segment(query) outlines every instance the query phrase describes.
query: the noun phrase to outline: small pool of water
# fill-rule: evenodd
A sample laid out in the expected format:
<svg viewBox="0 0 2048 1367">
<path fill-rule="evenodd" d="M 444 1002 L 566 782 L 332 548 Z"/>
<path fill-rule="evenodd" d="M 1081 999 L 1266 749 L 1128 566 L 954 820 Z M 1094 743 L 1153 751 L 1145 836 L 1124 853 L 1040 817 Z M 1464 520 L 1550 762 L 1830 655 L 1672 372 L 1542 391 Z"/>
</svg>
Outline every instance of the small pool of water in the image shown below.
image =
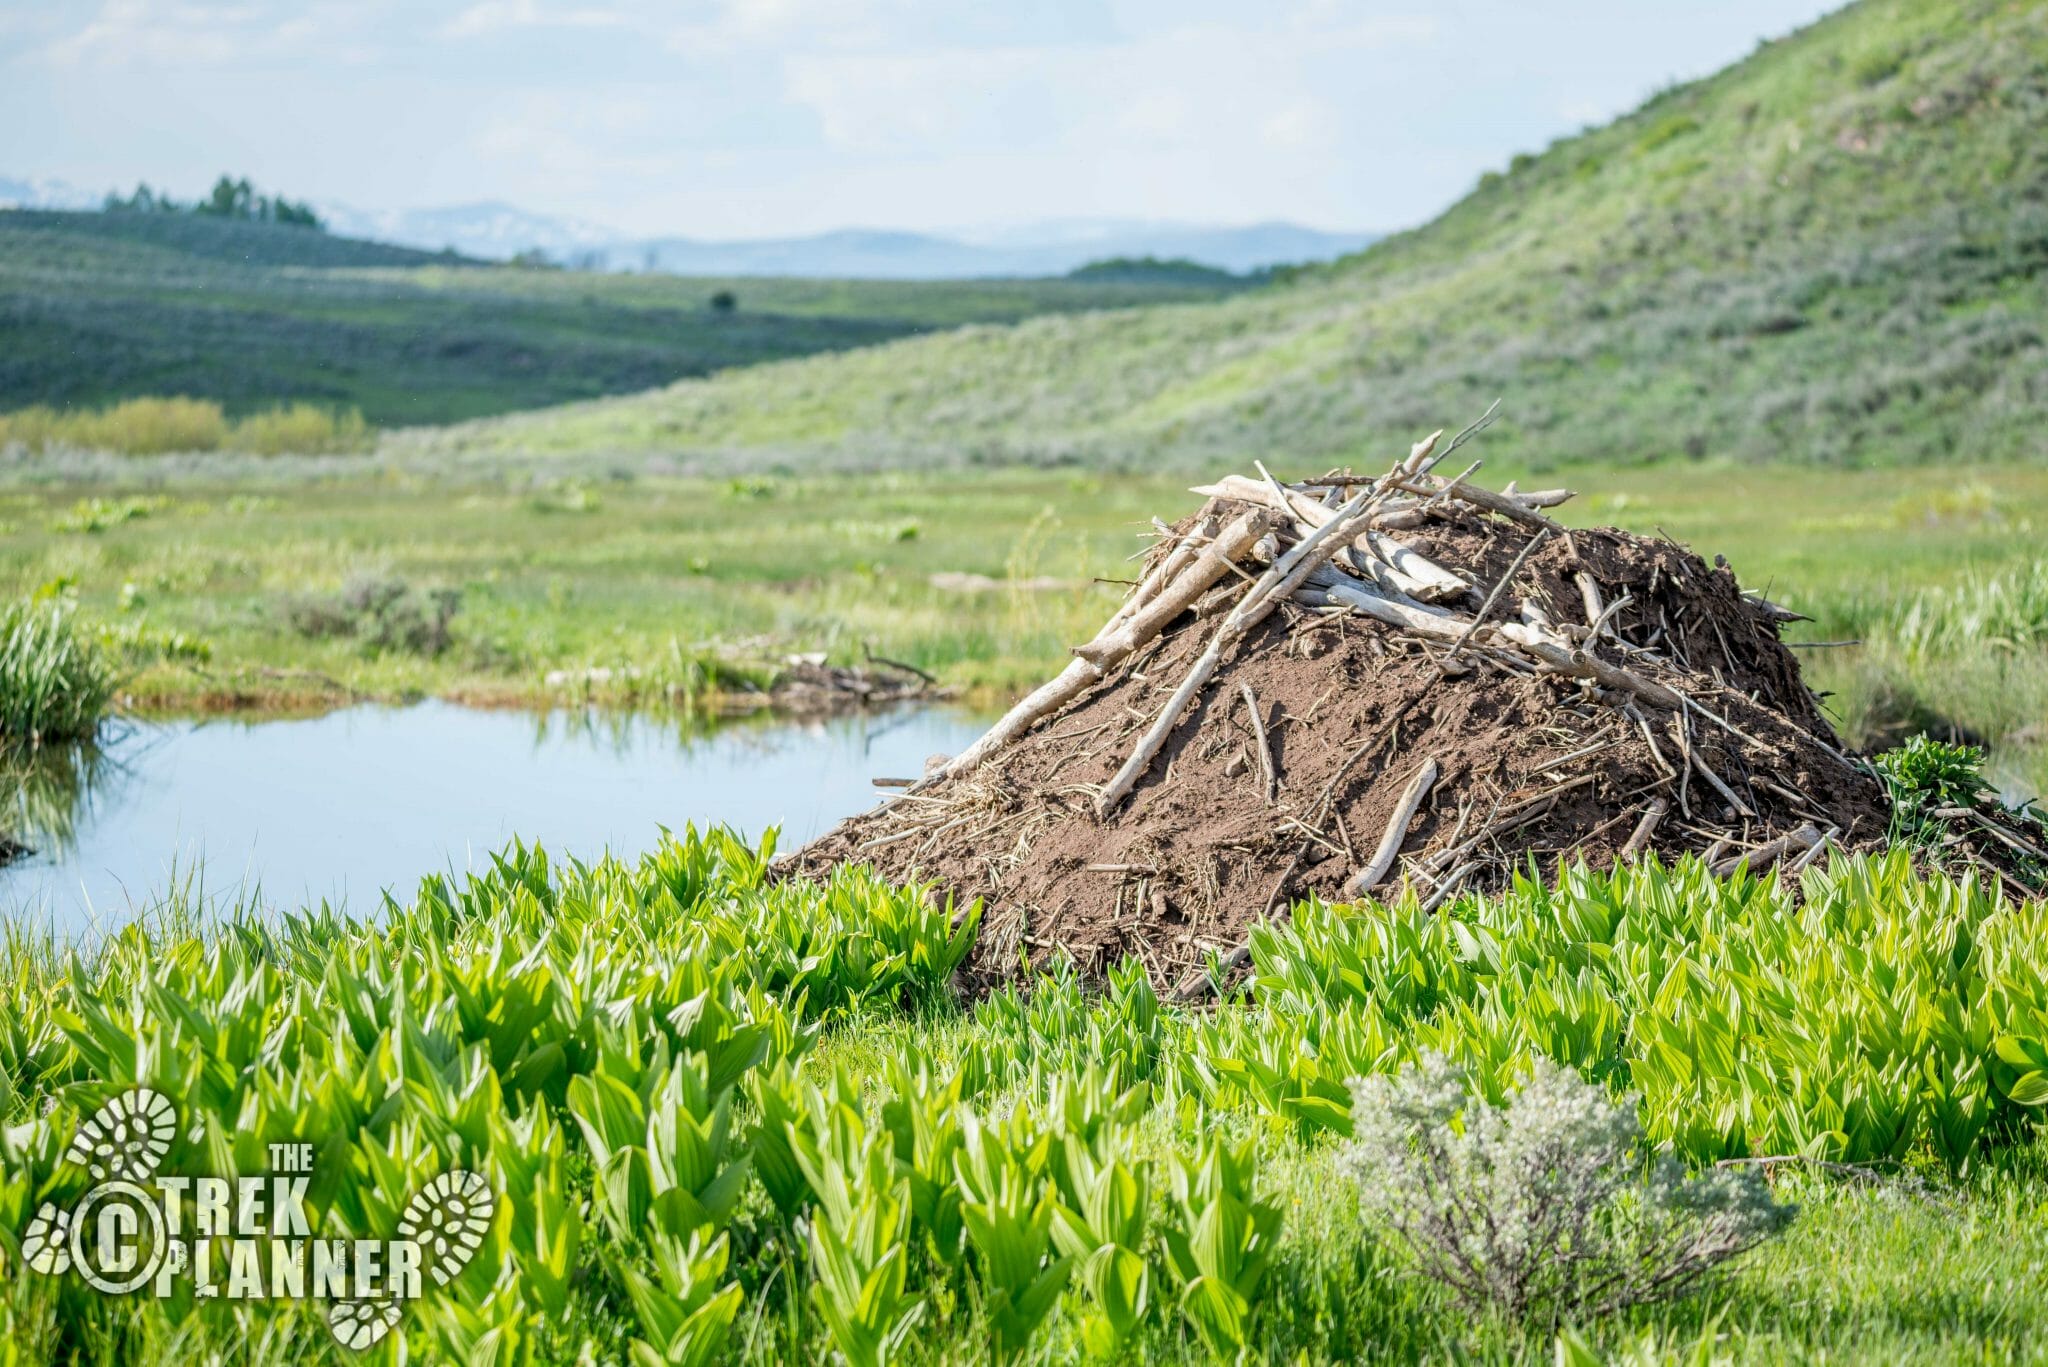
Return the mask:
<svg viewBox="0 0 2048 1367">
<path fill-rule="evenodd" d="M 362 915 L 375 910 L 386 888 L 403 900 L 425 874 L 481 868 L 515 835 L 558 856 L 634 855 L 656 844 L 661 826 L 727 824 L 751 837 L 779 824 L 781 848 L 792 848 L 878 800 L 871 778 L 916 776 L 929 754 L 959 752 L 988 722 L 965 709 L 923 708 L 813 720 L 750 718 L 703 733 L 671 717 L 601 713 L 485 711 L 432 702 L 410 706 L 359 706 L 314 718 L 127 723 L 97 751 L 50 755 L 12 796 L 36 853 L 0 869 L 0 913 L 50 925 L 63 934 L 118 926 L 188 876 L 216 904 L 253 894 L 273 908 L 329 901 Z"/>
</svg>

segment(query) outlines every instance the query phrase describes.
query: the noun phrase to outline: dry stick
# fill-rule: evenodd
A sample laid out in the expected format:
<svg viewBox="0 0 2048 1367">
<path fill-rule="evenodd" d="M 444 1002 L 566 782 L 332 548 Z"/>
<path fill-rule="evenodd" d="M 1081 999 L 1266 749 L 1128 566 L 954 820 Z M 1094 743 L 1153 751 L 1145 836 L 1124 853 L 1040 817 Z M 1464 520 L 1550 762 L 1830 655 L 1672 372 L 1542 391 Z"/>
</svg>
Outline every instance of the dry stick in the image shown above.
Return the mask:
<svg viewBox="0 0 2048 1367">
<path fill-rule="evenodd" d="M 1420 462 L 1429 457 L 1442 434 L 1440 430 L 1417 442 L 1411 451 L 1404 474 L 1423 473 L 1452 454 L 1479 432 L 1492 424 L 1501 405 L 1501 399 L 1496 399 L 1481 416 L 1458 433 L 1444 450 L 1428 461 L 1428 466 L 1420 466 Z M 1334 473 L 1309 483 L 1342 487 L 1376 482 L 1381 478 Z"/>
<path fill-rule="evenodd" d="M 1662 709 L 1677 711 L 1687 701 L 1674 690 L 1602 660 L 1587 650 L 1575 650 L 1545 634 L 1541 629 L 1521 624 L 1506 624 L 1497 629 L 1500 636 L 1520 646 L 1550 669 L 1570 676 L 1590 679 L 1610 689 L 1629 692 Z"/>
<path fill-rule="evenodd" d="M 939 682 L 936 676 L 916 666 L 910 664 L 874 654 L 870 648 L 864 646 L 864 654 L 868 663 L 883 666 L 914 675 L 928 685 L 936 686 Z"/>
<path fill-rule="evenodd" d="M 1798 807 L 1815 811 L 1815 805 L 1809 797 L 1794 791 L 1770 779 L 1757 775 L 1754 779 L 1755 783 L 1773 792 Z"/>
<path fill-rule="evenodd" d="M 1672 765 L 1665 757 L 1646 718 L 1631 700 L 1625 706 L 1625 712 L 1634 719 L 1642 733 L 1655 763 L 1668 777 L 1679 777 L 1680 770 Z"/>
<path fill-rule="evenodd" d="M 1215 513 L 1216 500 L 1212 499 L 1203 505 L 1189 534 L 1181 537 L 1173 548 L 1159 559 L 1119 607 L 1105 627 L 1104 632 L 1125 620 L 1156 598 L 1161 590 L 1192 562 L 1204 544 L 1214 540 L 1220 522 Z"/>
<path fill-rule="evenodd" d="M 1266 801 L 1269 805 L 1277 798 L 1277 777 L 1261 712 L 1250 683 L 1246 682 L 1241 685 L 1241 691 L 1250 719 L 1256 746 L 1256 754 L 1263 780 Z"/>
<path fill-rule="evenodd" d="M 1439 663 L 1447 664 L 1454 660 L 1460 650 L 1490 613 L 1503 592 L 1520 571 L 1529 557 L 1547 536 L 1547 531 L 1539 531 L 1521 550 L 1506 572 L 1489 593 L 1477 613 Z"/>
<path fill-rule="evenodd" d="M 1483 460 L 1475 459 L 1462 471 L 1447 482 L 1439 493 L 1424 500 L 1418 507 L 1417 511 L 1427 511 L 1437 506 L 1483 466 Z"/>
<path fill-rule="evenodd" d="M 1422 862 L 1433 872 L 1447 865 L 1450 861 L 1444 857 L 1446 851 L 1456 846 L 1463 837 L 1473 811 L 1473 805 L 1469 798 L 1460 800 L 1459 807 L 1458 820 L 1444 848 L 1434 855 L 1426 856 Z"/>
<path fill-rule="evenodd" d="M 1420 554 L 1404 543 L 1377 530 L 1367 530 L 1361 538 L 1375 559 L 1401 576 L 1416 583 L 1415 595 L 1431 601 L 1440 598 L 1461 598 L 1471 591 L 1472 585 L 1461 576 Z"/>
<path fill-rule="evenodd" d="M 1507 517 L 1525 525 L 1562 533 L 1562 526 L 1516 498 L 1479 486 L 1466 486 L 1450 494 L 1451 498 Z M 1419 476 L 1403 480 L 1398 486 L 1416 494 L 1433 495 L 1443 491 L 1443 482 L 1429 480 Z"/>
<path fill-rule="evenodd" d="M 1603 602 L 1597 583 L 1589 572 L 1581 570 L 1574 574 L 1574 579 L 1581 593 L 1582 601 L 1586 611 L 1589 628 L 1599 623 L 1604 614 Z"/>
<path fill-rule="evenodd" d="M 1179 576 L 1145 606 L 1076 651 L 1077 657 L 1055 678 L 1026 696 L 987 732 L 925 783 L 940 777 L 956 777 L 973 770 L 992 752 L 1023 734 L 1034 722 L 1062 707 L 1105 676 L 1109 668 L 1133 654 L 1221 577 L 1229 565 L 1266 531 L 1270 519 L 1264 511 L 1254 509 L 1235 520 L 1197 555 Z"/>
<path fill-rule="evenodd" d="M 1652 799 L 1619 853 L 1619 857 L 1625 859 L 1639 856 L 1648 845 L 1658 825 L 1669 810 L 1670 803 L 1660 796 Z"/>
<path fill-rule="evenodd" d="M 1250 509 L 1227 526 L 1173 582 L 1129 618 L 1112 623 L 1090 641 L 1073 649 L 1073 654 L 1104 672 L 1151 640 L 1212 585 L 1231 573 L 1241 573 L 1235 562 L 1270 529 L 1273 520 L 1263 509 Z"/>
<path fill-rule="evenodd" d="M 1346 886 L 1347 894 L 1367 893 L 1382 880 L 1393 865 L 1414 818 L 1438 776 L 1439 766 L 1433 757 L 1424 760 L 1404 790 L 1371 860 Z"/>
<path fill-rule="evenodd" d="M 1754 872 L 1762 871 L 1795 849 L 1802 852 L 1820 843 L 1822 832 L 1812 822 L 1806 822 L 1790 833 L 1750 850 L 1742 852 L 1711 867 L 1711 872 L 1718 877 L 1727 877 L 1745 864 Z"/>
<path fill-rule="evenodd" d="M 1323 846 L 1334 854 L 1342 856 L 1348 852 L 1319 832 L 1308 826 L 1297 818 L 1291 816 L 1282 819 L 1275 832 L 1291 827 L 1299 830 L 1312 842 Z"/>
<path fill-rule="evenodd" d="M 1310 606 L 1332 605 L 1349 607 L 1390 626 L 1409 630 L 1441 640 L 1456 639 L 1469 625 L 1469 619 L 1456 616 L 1445 609 L 1413 601 L 1394 598 L 1326 566 L 1309 575 L 1297 599 Z"/>
<path fill-rule="evenodd" d="M 1199 694 L 1221 663 L 1222 657 L 1293 592 L 1309 574 L 1341 543 L 1340 539 L 1368 517 L 1381 492 L 1377 485 L 1353 497 L 1334 519 L 1297 544 L 1260 578 L 1219 626 L 1205 650 L 1151 725 L 1130 757 L 1104 787 L 1097 803 L 1097 816 L 1105 820 L 1129 793 L 1178 723 L 1183 712 Z"/>
<path fill-rule="evenodd" d="M 1998 840 L 2018 852 L 2038 860 L 2048 861 L 2048 853 L 2019 838 L 1988 817 L 1974 809 L 1969 809 L 1968 814 Z"/>
<path fill-rule="evenodd" d="M 1739 796 L 1701 759 L 1696 749 L 1688 748 L 1688 758 L 1690 763 L 1740 815 L 1754 819 L 1758 813 Z"/>
<path fill-rule="evenodd" d="M 1604 726 L 1594 741 L 1557 759 L 1545 762 L 1537 766 L 1539 773 L 1557 770 L 1572 762 L 1605 749 L 1616 743 L 1618 738 L 1610 735 Z"/>
<path fill-rule="evenodd" d="M 1589 844 L 1615 826 L 1627 819 L 1627 814 L 1624 810 L 1599 823 L 1577 839 L 1576 844 Z"/>
<path fill-rule="evenodd" d="M 1597 643 L 1603 632 L 1607 631 L 1609 622 L 1634 601 L 1631 593 L 1624 591 L 1622 596 L 1606 607 L 1592 622 L 1587 633 L 1588 648 Z M 1637 648 L 1620 638 L 1618 631 L 1614 634 L 1617 645 L 1625 651 L 1634 652 Z"/>
<path fill-rule="evenodd" d="M 1452 897 L 1464 880 L 1481 867 L 1481 860 L 1465 862 L 1446 877 L 1435 892 L 1419 909 L 1425 914 L 1431 914 Z"/>
<path fill-rule="evenodd" d="M 1464 596 L 1470 586 L 1455 573 L 1427 559 L 1405 544 L 1375 531 L 1366 531 L 1342 555 L 1361 576 L 1372 578 L 1381 588 L 1420 599 Z M 1263 482 L 1233 473 L 1211 484 L 1192 486 L 1189 492 L 1271 506 L 1311 531 L 1327 524 L 1337 512 L 1276 480 L 1268 473 Z"/>
<path fill-rule="evenodd" d="M 1689 695 L 1681 695 L 1684 705 L 1738 738 L 1767 752 L 1771 751 L 1774 747 L 1743 731 Z M 1786 717 L 1780 717 L 1781 721 L 1844 766 L 1855 772 L 1862 772 L 1862 768 L 1833 746 Z"/>
<path fill-rule="evenodd" d="M 1173 1000 L 1180 1003 L 1193 1002 L 1209 994 L 1221 980 L 1226 979 L 1250 958 L 1249 941 L 1240 945 L 1218 961 L 1216 972 L 1213 976 L 1204 965 L 1197 965 L 1173 991 Z"/>
<path fill-rule="evenodd" d="M 1838 825 L 1830 825 L 1824 834 L 1813 845 L 1790 861 L 1785 867 L 1788 876 L 1797 876 L 1818 859 L 1843 833 Z"/>
<path fill-rule="evenodd" d="M 1278 501 L 1276 505 L 1283 512 L 1291 511 L 1289 492 L 1271 473 L 1263 462 L 1255 459 L 1252 464 Z"/>
</svg>

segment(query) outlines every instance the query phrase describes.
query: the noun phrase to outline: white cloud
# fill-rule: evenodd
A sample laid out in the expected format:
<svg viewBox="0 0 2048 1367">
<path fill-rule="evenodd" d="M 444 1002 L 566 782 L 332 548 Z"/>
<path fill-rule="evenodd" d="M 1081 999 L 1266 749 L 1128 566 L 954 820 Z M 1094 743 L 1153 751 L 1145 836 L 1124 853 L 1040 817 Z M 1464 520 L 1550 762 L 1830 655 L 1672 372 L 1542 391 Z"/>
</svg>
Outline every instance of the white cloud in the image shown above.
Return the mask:
<svg viewBox="0 0 2048 1367">
<path fill-rule="evenodd" d="M 40 49 L 43 61 L 63 68 L 146 66 L 176 67 L 219 66 L 315 51 L 328 60 L 357 61 L 366 51 L 357 39 L 361 20 L 370 16 L 374 6 L 324 3 L 281 12 L 265 3 L 197 3 L 156 0 L 106 0 L 89 21 Z"/>
<path fill-rule="evenodd" d="M 1260 129 L 1265 142 L 1272 147 L 1293 150 L 1327 142 L 1332 139 L 1333 121 L 1326 106 L 1313 99 L 1299 98 L 1288 102 L 1263 120 Z"/>
<path fill-rule="evenodd" d="M 783 63 L 785 94 L 814 112 L 827 142 L 853 152 L 880 154 L 926 148 L 960 149 L 995 145 L 1025 146 L 1055 133 L 1060 125 L 1057 82 L 1047 81 L 1045 53 L 999 50 L 909 55 L 794 56 Z"/>
<path fill-rule="evenodd" d="M 471 38 L 514 29 L 559 28 L 604 28 L 625 26 L 630 20 L 620 11 L 605 8 L 543 5 L 539 0 L 479 0 L 455 16 L 439 30 L 441 36 L 451 38 Z"/>
<path fill-rule="evenodd" d="M 1117 117 L 1115 128 L 1141 142 L 1158 144 L 1175 142 L 1185 135 L 1194 118 L 1194 102 L 1189 92 L 1170 89 L 1154 89 L 1140 92 L 1126 103 Z"/>
<path fill-rule="evenodd" d="M 1144 217 L 1215 221 L 1284 217 L 1331 226 L 1394 226 L 1427 216 L 1513 152 L 1625 107 L 1654 80 L 1716 66 L 1833 0 L 1580 0 L 1259 0 L 553 0 L 0 0 L 0 130 L 0 172 L 107 185 L 145 179 L 190 193 L 230 166 L 296 194 L 380 207 L 497 199 L 653 234 L 774 235 L 859 222 L 913 227 L 1070 217 Z"/>
</svg>

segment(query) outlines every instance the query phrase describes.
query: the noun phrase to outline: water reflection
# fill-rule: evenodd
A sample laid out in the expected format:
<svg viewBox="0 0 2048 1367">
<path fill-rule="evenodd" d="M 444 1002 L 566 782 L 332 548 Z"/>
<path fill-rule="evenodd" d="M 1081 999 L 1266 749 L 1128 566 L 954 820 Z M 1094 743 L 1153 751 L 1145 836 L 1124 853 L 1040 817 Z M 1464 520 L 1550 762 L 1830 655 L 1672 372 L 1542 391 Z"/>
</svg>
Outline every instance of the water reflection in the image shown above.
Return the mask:
<svg viewBox="0 0 2048 1367">
<path fill-rule="evenodd" d="M 7 778 L 11 820 L 36 853 L 0 870 L 0 911 L 29 915 L 65 933 L 120 923 L 176 879 L 193 878 L 218 899 L 255 895 L 269 905 L 332 901 L 359 913 L 373 910 L 386 887 L 402 895 L 424 874 L 476 867 L 516 835 L 565 855 L 629 854 L 651 847 L 663 827 L 724 822 L 750 834 L 780 824 L 786 847 L 875 802 L 873 777 L 916 775 L 929 754 L 955 752 L 977 736 L 987 720 L 955 709 L 925 708 L 811 720 L 762 715 L 734 720 L 574 709 L 539 714 L 426 703 L 408 707 L 359 706 L 313 718 L 132 723 L 102 747 L 49 751 Z"/>
<path fill-rule="evenodd" d="M 72 743 L 27 750 L 0 747 L 0 839 L 26 848 L 25 853 L 43 853 L 60 857 L 73 847 L 78 823 L 100 799 L 129 775 L 126 766 L 97 744 Z"/>
</svg>

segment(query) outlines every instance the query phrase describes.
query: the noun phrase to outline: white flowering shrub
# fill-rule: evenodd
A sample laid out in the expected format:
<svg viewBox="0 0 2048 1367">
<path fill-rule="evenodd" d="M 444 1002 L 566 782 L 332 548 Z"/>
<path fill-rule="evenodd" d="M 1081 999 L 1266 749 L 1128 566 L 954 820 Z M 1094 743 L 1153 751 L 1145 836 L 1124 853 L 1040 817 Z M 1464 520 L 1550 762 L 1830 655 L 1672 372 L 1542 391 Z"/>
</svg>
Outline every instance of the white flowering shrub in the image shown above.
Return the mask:
<svg viewBox="0 0 2048 1367">
<path fill-rule="evenodd" d="M 1634 1095 L 1617 1102 L 1575 1073 L 1540 1058 L 1522 1089 L 1499 1108 L 1469 1095 L 1462 1072 L 1439 1055 L 1398 1072 L 1354 1081 L 1355 1138 L 1340 1155 L 1340 1169 L 1357 1182 L 1367 1220 L 1391 1231 L 1411 1251 L 1421 1272 L 1441 1282 L 1472 1307 L 1496 1306 L 1513 1315 L 1562 1319 L 1686 1295 L 1727 1262 L 1784 1228 L 1796 1207 L 1774 1201 L 1760 1173 L 1715 1169 L 1692 1177 L 1672 1155 L 1646 1155 Z"/>
</svg>

